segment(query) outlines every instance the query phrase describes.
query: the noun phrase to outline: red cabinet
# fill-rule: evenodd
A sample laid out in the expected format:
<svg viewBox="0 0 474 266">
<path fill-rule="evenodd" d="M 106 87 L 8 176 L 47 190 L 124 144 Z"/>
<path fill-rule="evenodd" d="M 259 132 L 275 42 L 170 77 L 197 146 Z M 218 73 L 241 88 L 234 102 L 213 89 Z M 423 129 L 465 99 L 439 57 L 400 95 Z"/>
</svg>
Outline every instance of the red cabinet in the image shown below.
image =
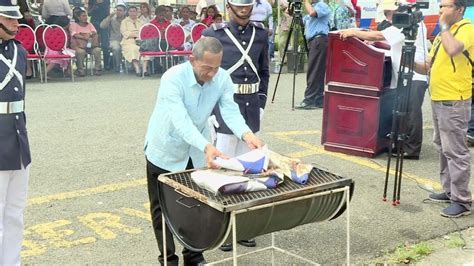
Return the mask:
<svg viewBox="0 0 474 266">
<path fill-rule="evenodd" d="M 390 62 L 382 50 L 374 48 L 354 38 L 342 42 L 338 34 L 330 33 L 329 38 L 326 79 L 327 87 L 325 93 L 323 116 L 323 126 L 322 143 L 326 150 L 335 151 L 353 155 L 373 157 L 388 148 L 389 141 L 387 136 L 390 132 L 395 90 L 389 89 L 391 68 Z"/>
</svg>

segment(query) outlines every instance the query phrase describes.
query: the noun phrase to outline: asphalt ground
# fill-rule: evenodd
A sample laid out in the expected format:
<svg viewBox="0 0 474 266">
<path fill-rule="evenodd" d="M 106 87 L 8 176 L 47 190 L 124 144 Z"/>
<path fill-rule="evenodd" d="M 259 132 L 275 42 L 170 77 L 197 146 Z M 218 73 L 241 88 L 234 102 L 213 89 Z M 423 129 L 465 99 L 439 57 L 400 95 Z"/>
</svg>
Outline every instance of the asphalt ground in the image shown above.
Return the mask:
<svg viewBox="0 0 474 266">
<path fill-rule="evenodd" d="M 143 79 L 130 75 L 108 74 L 100 77 L 77 78 L 73 84 L 69 79 L 58 78 L 42 84 L 36 81 L 28 82 L 26 104 L 28 128 L 33 159 L 29 187 L 29 199 L 25 214 L 25 238 L 22 257 L 25 264 L 156 264 L 158 253 L 148 211 L 143 144 L 148 121 L 154 106 L 160 80 L 158 76 Z M 438 160 L 432 141 L 433 132 L 428 94 L 424 103 L 424 143 L 420 161 L 405 161 L 404 168 L 405 177 L 402 186 L 401 205 L 394 207 L 381 200 L 387 158 L 385 153 L 372 159 L 325 151 L 321 144 L 322 109 L 291 111 L 291 102 L 293 74 L 284 74 L 281 79 L 275 102 L 268 101 L 260 137 L 276 152 L 299 158 L 308 163 L 313 163 L 329 171 L 356 180 L 355 193 L 351 203 L 351 263 L 364 263 L 404 243 L 412 243 L 443 236 L 458 229 L 452 221 L 439 215 L 442 205 L 422 203 L 428 194 L 423 188 L 440 190 Z M 338 264 L 345 262 L 345 241 L 346 215 L 332 221 L 306 225 L 275 233 L 277 246 L 321 264 Z M 270 252 L 263 252 L 241 260 L 243 265 L 270 264 Z M 297 74 L 296 79 L 296 104 L 302 99 L 306 80 L 305 74 Z M 278 265 L 305 264 L 300 260 L 277 252 L 276 261 Z M 204 252 L 208 262 L 232 256 L 217 250 Z M 474 215 L 469 215 L 455 220 L 461 229 L 474 226 Z M 270 235 L 257 237 L 258 247 L 270 246 Z M 272 74 L 269 92 L 272 96 L 276 77 Z M 250 251 L 253 249 L 240 247 L 239 251 Z"/>
</svg>

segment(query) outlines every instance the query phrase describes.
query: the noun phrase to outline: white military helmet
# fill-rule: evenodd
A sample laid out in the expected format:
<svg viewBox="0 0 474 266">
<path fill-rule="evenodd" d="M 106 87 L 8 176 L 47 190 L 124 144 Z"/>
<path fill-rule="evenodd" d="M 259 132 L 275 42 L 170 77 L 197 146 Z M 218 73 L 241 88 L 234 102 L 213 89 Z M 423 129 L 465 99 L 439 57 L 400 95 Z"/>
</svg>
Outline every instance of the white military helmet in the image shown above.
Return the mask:
<svg viewBox="0 0 474 266">
<path fill-rule="evenodd" d="M 3 16 L 9 18 L 15 19 L 19 19 L 23 17 L 21 13 L 20 12 L 19 6 L 17 4 L 17 0 L 0 0 L 0 16 Z"/>
<path fill-rule="evenodd" d="M 255 0 L 227 0 L 227 3 L 234 6 L 253 6 L 255 4 Z"/>
</svg>

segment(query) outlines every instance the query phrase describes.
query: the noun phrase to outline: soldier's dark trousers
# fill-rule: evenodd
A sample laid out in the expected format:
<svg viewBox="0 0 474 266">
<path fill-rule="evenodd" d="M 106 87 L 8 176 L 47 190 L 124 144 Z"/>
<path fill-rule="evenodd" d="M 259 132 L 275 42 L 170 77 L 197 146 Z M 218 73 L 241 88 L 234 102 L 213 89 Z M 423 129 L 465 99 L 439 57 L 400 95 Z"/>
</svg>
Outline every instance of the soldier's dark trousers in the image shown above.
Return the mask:
<svg viewBox="0 0 474 266">
<path fill-rule="evenodd" d="M 150 210 L 152 219 L 152 223 L 156 239 L 157 239 L 160 255 L 158 258 L 160 264 L 164 264 L 163 254 L 162 217 L 162 213 L 158 195 L 158 181 L 157 179 L 160 174 L 168 173 L 170 172 L 156 166 L 147 160 L 146 170 L 147 168 L 147 182 L 150 205 Z M 166 233 L 166 239 L 167 261 L 168 265 L 178 265 L 178 257 L 175 253 L 175 247 L 172 234 L 169 228 L 167 226 Z M 184 260 L 184 265 L 196 265 L 204 259 L 202 253 L 194 252 L 184 248 L 182 252 Z M 190 158 L 186 169 L 193 169 L 193 165 Z"/>
<path fill-rule="evenodd" d="M 326 66 L 326 58 L 328 42 L 328 39 L 326 35 L 317 36 L 308 42 L 309 56 L 308 60 L 307 79 L 307 86 L 304 97 L 304 102 L 313 105 L 322 106 L 323 102 L 324 85 Z"/>
</svg>

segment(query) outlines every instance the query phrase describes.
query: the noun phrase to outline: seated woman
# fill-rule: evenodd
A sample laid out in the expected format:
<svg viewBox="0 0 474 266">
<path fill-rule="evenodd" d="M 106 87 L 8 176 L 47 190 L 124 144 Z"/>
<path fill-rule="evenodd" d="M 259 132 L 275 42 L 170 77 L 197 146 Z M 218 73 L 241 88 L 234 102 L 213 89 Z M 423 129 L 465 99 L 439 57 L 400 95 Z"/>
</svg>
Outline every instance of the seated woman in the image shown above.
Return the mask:
<svg viewBox="0 0 474 266">
<path fill-rule="evenodd" d="M 136 41 L 139 40 L 139 31 L 143 24 L 138 18 L 138 11 L 136 7 L 130 6 L 128 9 L 128 17 L 123 20 L 121 24 L 120 30 L 122 34 L 122 39 L 121 43 L 122 49 L 122 53 L 126 61 L 132 63 L 134 69 L 137 76 L 141 76 L 140 61 L 139 63 L 140 54 L 139 50 L 140 48 Z M 145 76 L 149 76 L 149 73 L 147 71 L 147 67 L 148 59 L 143 57 L 143 72 Z"/>
<path fill-rule="evenodd" d="M 101 68 L 101 53 L 102 51 L 100 47 L 97 31 L 93 25 L 88 22 L 88 18 L 86 10 L 80 10 L 74 14 L 74 18 L 75 22 L 70 23 L 69 29 L 71 36 L 71 48 L 75 50 L 77 66 L 77 75 L 81 77 L 85 76 L 84 64 L 84 60 L 87 54 L 93 55 L 95 64 L 94 73 L 96 75 L 101 75 L 102 71 Z"/>
<path fill-rule="evenodd" d="M 140 14 L 138 18 L 145 24 L 150 22 L 152 19 L 150 7 L 148 3 L 144 2 L 140 4 Z"/>
</svg>

